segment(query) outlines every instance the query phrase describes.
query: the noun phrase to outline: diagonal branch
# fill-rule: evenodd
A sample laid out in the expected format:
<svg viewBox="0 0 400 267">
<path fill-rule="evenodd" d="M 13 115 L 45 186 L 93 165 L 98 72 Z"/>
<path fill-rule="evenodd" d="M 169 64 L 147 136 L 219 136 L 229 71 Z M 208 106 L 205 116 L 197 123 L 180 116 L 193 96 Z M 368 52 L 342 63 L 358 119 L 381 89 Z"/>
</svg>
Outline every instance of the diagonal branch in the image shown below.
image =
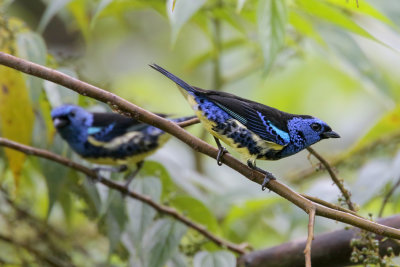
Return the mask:
<svg viewBox="0 0 400 267">
<path fill-rule="evenodd" d="M 216 244 L 237 253 L 241 254 L 245 253 L 244 249 L 240 246 L 229 242 L 218 237 L 207 231 L 205 227 L 197 224 L 181 214 L 173 208 L 161 205 L 155 202 L 149 197 L 129 190 L 125 186 L 106 178 L 99 176 L 98 173 L 91 169 L 58 155 L 48 151 L 28 146 L 0 137 L 0 146 L 4 146 L 24 153 L 28 155 L 33 155 L 51 160 L 76 170 L 97 181 L 108 187 L 118 191 L 122 194 L 138 200 L 149 205 L 159 212 L 171 216 L 180 221 L 189 227 L 194 229 L 207 238 Z"/>
<path fill-rule="evenodd" d="M 308 146 L 307 150 L 321 162 L 327 170 L 333 181 L 337 186 L 341 192 L 350 210 L 355 211 L 355 209 L 354 205 L 351 200 L 350 193 L 344 186 L 343 183 L 337 176 L 333 169 L 327 161 L 312 148 Z"/>
<path fill-rule="evenodd" d="M 385 196 L 382 202 L 378 215 L 378 217 L 381 217 L 383 213 L 385 207 L 390 198 L 393 194 L 396 189 L 400 186 L 400 176 L 397 182 L 396 182 Z"/>
<path fill-rule="evenodd" d="M 28 74 L 54 82 L 70 89 L 78 93 L 95 99 L 108 104 L 114 109 L 145 123 L 155 126 L 169 133 L 196 150 L 215 159 L 218 153 L 218 150 L 200 139 L 190 134 L 179 126 L 144 109 L 139 107 L 116 95 L 49 68 L 0 52 L 0 64 L 10 67 Z M 385 236 L 400 239 L 400 231 L 365 219 L 360 218 L 351 214 L 336 210 L 311 202 L 277 180 L 273 180 L 268 183 L 267 188 L 286 199 L 305 211 L 315 205 L 316 209 L 316 215 L 325 217 L 345 223 Z M 229 154 L 225 154 L 222 161 L 226 165 L 240 173 L 248 179 L 261 185 L 264 179 L 264 175 L 250 168 L 233 157 Z"/>
</svg>

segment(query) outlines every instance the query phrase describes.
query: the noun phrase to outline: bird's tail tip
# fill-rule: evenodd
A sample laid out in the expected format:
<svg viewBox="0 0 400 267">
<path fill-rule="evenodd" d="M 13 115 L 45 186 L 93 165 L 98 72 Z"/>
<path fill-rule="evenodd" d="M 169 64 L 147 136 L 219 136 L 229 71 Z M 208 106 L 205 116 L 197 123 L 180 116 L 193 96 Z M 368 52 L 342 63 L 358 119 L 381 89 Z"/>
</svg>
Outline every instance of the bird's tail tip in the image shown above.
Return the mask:
<svg viewBox="0 0 400 267">
<path fill-rule="evenodd" d="M 196 89 L 195 89 L 184 81 L 175 75 L 158 65 L 154 63 L 148 65 L 150 66 L 150 67 L 156 70 L 173 81 L 180 86 L 180 87 L 189 92 L 196 92 Z"/>
</svg>

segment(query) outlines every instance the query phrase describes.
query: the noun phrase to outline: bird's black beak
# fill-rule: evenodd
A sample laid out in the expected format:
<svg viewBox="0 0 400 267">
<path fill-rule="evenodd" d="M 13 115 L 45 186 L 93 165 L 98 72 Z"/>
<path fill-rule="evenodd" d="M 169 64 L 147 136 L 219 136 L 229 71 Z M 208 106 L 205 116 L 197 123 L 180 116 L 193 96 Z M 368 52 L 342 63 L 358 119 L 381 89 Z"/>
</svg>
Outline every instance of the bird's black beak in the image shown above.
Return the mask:
<svg viewBox="0 0 400 267">
<path fill-rule="evenodd" d="M 53 120 L 54 127 L 58 129 L 62 128 L 69 124 L 69 120 L 65 118 L 59 117 L 55 118 Z"/>
<path fill-rule="evenodd" d="M 333 138 L 340 138 L 340 135 L 337 133 L 333 131 L 326 131 L 328 132 L 324 132 L 319 136 L 322 136 L 320 137 L 324 139 Z"/>
</svg>

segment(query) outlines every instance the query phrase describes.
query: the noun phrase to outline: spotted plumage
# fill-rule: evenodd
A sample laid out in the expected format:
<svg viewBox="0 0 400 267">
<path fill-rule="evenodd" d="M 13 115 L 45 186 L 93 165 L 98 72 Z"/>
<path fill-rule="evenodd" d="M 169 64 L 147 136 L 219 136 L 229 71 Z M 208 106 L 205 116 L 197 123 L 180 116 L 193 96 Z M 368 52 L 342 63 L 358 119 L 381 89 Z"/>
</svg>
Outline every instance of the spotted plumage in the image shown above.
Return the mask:
<svg viewBox="0 0 400 267">
<path fill-rule="evenodd" d="M 64 105 L 54 109 L 51 113 L 54 125 L 57 130 L 64 140 L 66 140 L 72 149 L 82 157 L 91 162 L 99 164 L 115 165 L 136 164 L 141 163 L 144 159 L 152 154 L 164 144 L 169 139 L 170 135 L 155 127 L 115 113 L 91 113 L 78 106 L 72 105 Z M 193 116 L 170 120 L 176 122 L 181 122 L 193 118 Z"/>
<path fill-rule="evenodd" d="M 319 119 L 308 115 L 298 115 L 287 113 L 271 107 L 224 92 L 202 89 L 190 85 L 161 67 L 154 64 L 150 66 L 155 69 L 176 83 L 189 102 L 198 117 L 208 131 L 216 138 L 221 140 L 228 145 L 232 147 L 241 154 L 250 166 L 259 170 L 255 165 L 255 159 L 273 160 L 277 160 L 294 154 L 323 139 L 340 137 L 326 123 Z M 217 143 L 220 150 L 225 149 Z"/>
</svg>

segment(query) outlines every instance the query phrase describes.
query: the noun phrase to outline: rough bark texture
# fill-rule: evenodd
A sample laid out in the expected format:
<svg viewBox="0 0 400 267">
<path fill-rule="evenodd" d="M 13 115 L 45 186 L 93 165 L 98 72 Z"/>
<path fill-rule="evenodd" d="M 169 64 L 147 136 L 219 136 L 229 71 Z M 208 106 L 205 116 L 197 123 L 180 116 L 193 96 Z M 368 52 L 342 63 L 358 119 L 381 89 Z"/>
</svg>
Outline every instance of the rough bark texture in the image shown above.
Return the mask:
<svg viewBox="0 0 400 267">
<path fill-rule="evenodd" d="M 340 230 L 327 233 L 316 236 L 312 244 L 312 249 L 311 258 L 313 267 L 336 267 L 349 265 L 353 264 L 349 261 L 352 250 L 350 244 L 351 239 L 355 237 L 360 230 L 357 228 L 352 228 L 348 230 Z M 287 243 L 267 249 L 256 251 L 246 254 L 239 258 L 238 266 L 253 267 L 304 267 L 304 255 L 303 251 L 306 244 L 306 239 Z M 395 254 L 398 255 L 400 251 L 400 244 L 390 239 L 381 242 L 380 251 L 382 256 L 385 253 L 388 247 L 392 247 Z M 397 215 L 378 220 L 379 223 L 396 228 L 400 228 L 400 215 Z M 376 236 L 380 240 L 384 237 Z"/>
</svg>

